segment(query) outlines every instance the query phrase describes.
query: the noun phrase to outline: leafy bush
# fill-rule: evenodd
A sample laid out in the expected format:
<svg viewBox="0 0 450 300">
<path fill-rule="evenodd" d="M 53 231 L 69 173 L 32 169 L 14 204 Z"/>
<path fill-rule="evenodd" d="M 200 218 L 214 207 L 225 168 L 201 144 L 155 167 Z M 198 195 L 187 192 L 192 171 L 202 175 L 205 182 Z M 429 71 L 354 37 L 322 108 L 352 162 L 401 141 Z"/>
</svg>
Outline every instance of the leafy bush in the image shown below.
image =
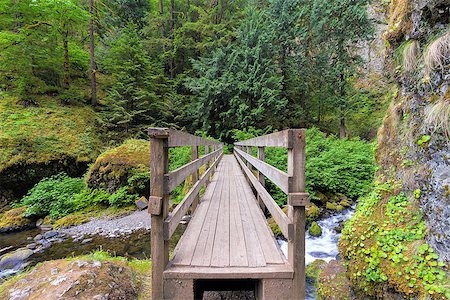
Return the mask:
<svg viewBox="0 0 450 300">
<path fill-rule="evenodd" d="M 306 156 L 306 190 L 312 194 L 314 191 L 327 192 L 335 194 L 340 193 L 352 198 L 356 198 L 364 194 L 368 189 L 372 181 L 375 168 L 373 155 L 371 145 L 364 141 L 357 139 L 338 139 L 333 136 L 327 137 L 316 128 L 307 129 Z M 266 147 L 265 154 L 265 161 L 269 164 L 283 171 L 287 172 L 287 149 L 280 148 Z M 268 130 L 257 130 L 252 128 L 241 131 L 236 129 L 233 133 L 234 140 L 244 140 L 267 133 Z M 266 184 L 267 188 L 275 200 L 280 204 L 286 204 L 286 195 L 270 181 L 266 180 Z M 253 155 L 257 155 L 255 146 L 253 150 Z"/>
<path fill-rule="evenodd" d="M 64 172 L 59 174 L 42 180 L 31 189 L 25 197 L 20 201 L 19 206 L 28 206 L 24 216 L 28 217 L 42 217 L 49 215 L 54 218 L 62 217 L 75 210 L 73 203 L 74 195 L 78 194 L 84 190 L 86 186 L 82 178 L 73 178 L 69 177 Z"/>
<path fill-rule="evenodd" d="M 73 196 L 73 200 L 74 208 L 75 210 L 79 210 L 99 205 L 107 205 L 109 202 L 109 197 L 112 195 L 107 192 L 107 191 L 99 189 L 95 189 L 91 190 L 89 189 L 85 189 L 87 190 L 84 190 L 80 193 Z"/>
<path fill-rule="evenodd" d="M 113 206 L 120 207 L 134 204 L 135 200 L 140 196 L 137 194 L 129 194 L 128 188 L 126 187 L 122 187 L 113 194 L 108 198 L 109 204 Z"/>
</svg>

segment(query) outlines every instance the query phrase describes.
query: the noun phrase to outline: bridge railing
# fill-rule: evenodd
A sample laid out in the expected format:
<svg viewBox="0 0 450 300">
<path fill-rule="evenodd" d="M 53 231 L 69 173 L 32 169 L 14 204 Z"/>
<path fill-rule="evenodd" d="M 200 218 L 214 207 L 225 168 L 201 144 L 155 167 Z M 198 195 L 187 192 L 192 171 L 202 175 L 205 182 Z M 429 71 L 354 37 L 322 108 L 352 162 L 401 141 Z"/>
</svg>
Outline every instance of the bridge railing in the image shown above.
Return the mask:
<svg viewBox="0 0 450 300">
<path fill-rule="evenodd" d="M 148 210 L 151 215 L 151 245 L 152 267 L 152 299 L 163 299 L 163 272 L 169 261 L 169 241 L 179 224 L 182 218 L 189 210 L 194 211 L 197 205 L 201 188 L 208 183 L 209 179 L 223 155 L 223 144 L 213 140 L 209 140 L 179 131 L 165 128 L 150 128 L 148 132 L 150 139 L 150 193 Z M 188 146 L 192 147 L 192 158 L 191 162 L 175 170 L 169 172 L 169 147 Z M 173 211 L 169 213 L 170 193 L 189 176 L 193 176 L 193 186 Z M 199 146 L 205 146 L 205 155 L 198 157 Z M 200 178 L 199 169 L 206 164 L 206 170 Z"/>
<path fill-rule="evenodd" d="M 305 191 L 305 168 L 306 154 L 305 156 L 306 133 L 306 129 L 289 129 L 283 131 L 270 134 L 235 143 L 234 154 L 242 168 L 244 172 L 256 191 L 259 203 L 262 209 L 266 208 L 274 218 L 284 236 L 288 241 L 288 260 L 294 270 L 293 289 L 294 295 L 298 295 L 300 300 L 305 298 L 305 228 L 306 222 L 305 207 L 309 202 L 309 195 Z M 288 172 L 286 173 L 272 166 L 265 162 L 265 147 L 279 147 L 288 149 Z M 265 188 L 265 178 L 267 178 L 280 188 L 288 197 L 288 215 L 285 214 Z M 257 147 L 257 157 L 252 156 L 252 148 Z M 253 174 L 252 166 L 257 170 L 257 176 Z"/>
</svg>

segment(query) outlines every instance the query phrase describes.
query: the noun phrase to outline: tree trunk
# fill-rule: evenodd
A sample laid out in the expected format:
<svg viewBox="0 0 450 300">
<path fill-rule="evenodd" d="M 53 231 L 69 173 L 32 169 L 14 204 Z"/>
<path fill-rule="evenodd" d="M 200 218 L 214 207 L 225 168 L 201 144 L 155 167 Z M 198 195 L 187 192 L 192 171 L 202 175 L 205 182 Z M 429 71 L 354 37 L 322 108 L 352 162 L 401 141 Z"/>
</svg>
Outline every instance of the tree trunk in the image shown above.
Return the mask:
<svg viewBox="0 0 450 300">
<path fill-rule="evenodd" d="M 66 90 L 67 89 L 69 88 L 70 76 L 69 72 L 70 72 L 69 56 L 68 41 L 68 37 L 69 33 L 67 29 L 64 33 L 63 45 L 64 53 L 64 71 L 63 86 Z"/>
<path fill-rule="evenodd" d="M 345 119 L 344 115 L 341 115 L 340 122 L 339 136 L 341 139 L 346 137 L 346 132 Z"/>
<path fill-rule="evenodd" d="M 96 97 L 97 92 L 96 73 L 95 52 L 94 28 L 94 18 L 93 13 L 94 15 L 93 4 L 94 0 L 89 0 L 90 25 L 90 56 L 91 78 L 91 102 L 93 106 L 97 106 L 97 95 Z"/>
<path fill-rule="evenodd" d="M 165 29 L 164 31 L 165 25 L 164 19 L 163 12 L 164 14 L 163 5 L 163 0 L 159 0 L 159 11 L 161 22 L 160 28 L 161 32 L 162 43 L 163 51 L 165 51 Z"/>
<path fill-rule="evenodd" d="M 174 0 L 171 0 L 170 3 L 170 46 L 171 50 L 173 50 L 174 38 Z M 172 52 L 170 58 L 169 62 L 169 66 L 170 78 L 173 79 L 174 77 L 174 61 L 173 54 Z"/>
<path fill-rule="evenodd" d="M 189 21 L 189 14 L 190 4 L 190 0 L 186 0 L 186 8 L 185 17 L 186 21 Z"/>
</svg>

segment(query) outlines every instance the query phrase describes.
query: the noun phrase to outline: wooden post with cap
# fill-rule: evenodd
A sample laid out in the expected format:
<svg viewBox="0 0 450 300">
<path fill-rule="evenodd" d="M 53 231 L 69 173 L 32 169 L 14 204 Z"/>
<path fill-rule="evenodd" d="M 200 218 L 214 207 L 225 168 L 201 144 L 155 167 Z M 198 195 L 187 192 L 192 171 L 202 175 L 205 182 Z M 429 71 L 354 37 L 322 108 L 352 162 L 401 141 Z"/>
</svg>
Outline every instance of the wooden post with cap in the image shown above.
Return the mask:
<svg viewBox="0 0 450 300">
<path fill-rule="evenodd" d="M 148 210 L 151 215 L 151 247 L 152 269 L 152 299 L 163 299 L 164 292 L 163 289 L 163 273 L 169 260 L 169 241 L 164 240 L 163 229 L 164 220 L 167 218 L 168 212 L 169 195 L 165 191 L 167 190 L 165 186 L 164 174 L 168 172 L 168 145 L 169 131 L 158 128 L 149 128 L 150 144 L 150 194 Z"/>
<path fill-rule="evenodd" d="M 309 197 L 305 192 L 305 161 L 306 163 L 305 147 L 306 129 L 293 129 L 288 132 L 289 145 L 288 152 L 288 174 L 290 177 L 288 191 L 289 216 L 294 224 L 294 235 L 288 242 L 288 260 L 293 268 L 294 272 L 292 290 L 293 295 L 291 299 L 305 299 L 306 295 L 305 252 L 305 228 L 306 224 L 305 207 L 309 201 Z"/>
</svg>

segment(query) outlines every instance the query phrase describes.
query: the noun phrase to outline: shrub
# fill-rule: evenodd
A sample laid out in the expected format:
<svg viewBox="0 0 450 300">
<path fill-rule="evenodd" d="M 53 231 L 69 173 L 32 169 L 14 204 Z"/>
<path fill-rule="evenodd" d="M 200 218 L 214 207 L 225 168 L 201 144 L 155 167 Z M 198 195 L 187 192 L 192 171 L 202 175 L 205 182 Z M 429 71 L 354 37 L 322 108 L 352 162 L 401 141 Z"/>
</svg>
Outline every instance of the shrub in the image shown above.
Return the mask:
<svg viewBox="0 0 450 300">
<path fill-rule="evenodd" d="M 58 218 L 66 215 L 76 210 L 73 204 L 74 196 L 84 190 L 86 186 L 82 178 L 73 178 L 69 177 L 64 172 L 59 174 L 42 180 L 31 189 L 25 197 L 23 197 L 19 204 L 21 206 L 27 206 L 27 209 L 24 215 L 27 217 L 42 217 L 49 215 L 54 218 Z"/>
<path fill-rule="evenodd" d="M 140 196 L 137 194 L 129 194 L 128 188 L 126 187 L 122 187 L 113 194 L 108 198 L 109 204 L 113 206 L 120 207 L 134 204 L 135 200 Z"/>
</svg>

